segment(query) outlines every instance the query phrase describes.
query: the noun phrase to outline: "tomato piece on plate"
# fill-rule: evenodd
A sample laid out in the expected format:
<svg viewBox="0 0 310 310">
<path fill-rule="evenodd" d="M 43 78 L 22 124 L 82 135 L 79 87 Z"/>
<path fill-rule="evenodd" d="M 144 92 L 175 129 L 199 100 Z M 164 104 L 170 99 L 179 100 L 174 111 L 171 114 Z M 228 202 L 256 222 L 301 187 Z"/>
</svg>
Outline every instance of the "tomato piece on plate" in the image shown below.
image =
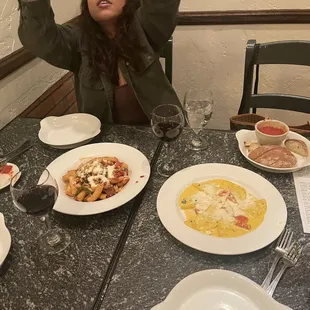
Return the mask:
<svg viewBox="0 0 310 310">
<path fill-rule="evenodd" d="M 125 175 L 125 172 L 120 170 L 114 170 L 113 174 L 114 178 L 116 178 L 121 177 Z"/>
<path fill-rule="evenodd" d="M 249 219 L 245 216 L 241 215 L 235 217 L 236 221 L 236 226 L 249 230 L 251 229 L 251 227 L 248 223 Z"/>
<path fill-rule="evenodd" d="M 4 165 L 4 166 L 0 168 L 0 174 L 11 174 L 13 171 L 13 166 L 9 165 Z"/>
<path fill-rule="evenodd" d="M 226 190 L 222 190 L 218 195 L 221 197 L 228 195 L 229 195 L 229 192 Z"/>
<path fill-rule="evenodd" d="M 117 161 L 119 162 L 117 162 L 114 164 L 115 168 L 118 168 L 122 166 L 123 162 Z"/>
</svg>

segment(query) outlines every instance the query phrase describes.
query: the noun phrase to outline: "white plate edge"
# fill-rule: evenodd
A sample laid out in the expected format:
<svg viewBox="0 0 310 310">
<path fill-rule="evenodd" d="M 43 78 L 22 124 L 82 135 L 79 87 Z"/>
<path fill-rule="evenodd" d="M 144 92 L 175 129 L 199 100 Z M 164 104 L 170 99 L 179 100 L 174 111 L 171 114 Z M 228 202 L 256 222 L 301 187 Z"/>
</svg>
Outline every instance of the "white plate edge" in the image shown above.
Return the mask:
<svg viewBox="0 0 310 310">
<path fill-rule="evenodd" d="M 9 165 L 13 166 L 13 173 L 12 177 L 14 177 L 14 175 L 16 175 L 20 170 L 18 166 L 12 163 L 7 163 L 7 165 Z M 9 186 L 10 186 L 11 180 L 12 179 L 10 179 L 9 183 L 8 183 L 5 185 L 1 187 L 0 185 L 0 190 L 4 189 Z"/>
<path fill-rule="evenodd" d="M 251 286 L 267 301 L 265 302 L 270 302 L 270 306 L 272 306 L 272 310 L 294 310 L 278 302 L 270 296 L 267 293 L 262 287 L 252 280 L 238 273 L 229 270 L 217 269 L 208 269 L 193 273 L 184 278 L 175 285 L 169 293 L 165 300 L 161 303 L 151 308 L 151 310 L 177 310 L 179 309 L 170 307 L 174 305 L 168 304 L 173 302 L 172 298 L 179 293 L 176 291 L 183 287 L 189 286 L 191 282 L 195 282 L 195 277 L 207 277 L 213 273 L 220 273 L 228 275 L 226 276 L 236 277 L 242 281 L 246 284 Z M 273 309 L 273 306 L 278 307 Z"/>
<path fill-rule="evenodd" d="M 6 237 L 7 243 L 8 241 L 8 246 L 5 250 L 3 254 L 3 257 L 0 257 L 0 266 L 2 265 L 6 258 L 10 250 L 11 246 L 12 238 L 11 240 L 11 235 L 5 223 L 4 215 L 0 212 L 0 232 L 3 232 L 3 234 L 2 236 Z M 2 241 L 2 238 L 1 239 Z"/>
</svg>

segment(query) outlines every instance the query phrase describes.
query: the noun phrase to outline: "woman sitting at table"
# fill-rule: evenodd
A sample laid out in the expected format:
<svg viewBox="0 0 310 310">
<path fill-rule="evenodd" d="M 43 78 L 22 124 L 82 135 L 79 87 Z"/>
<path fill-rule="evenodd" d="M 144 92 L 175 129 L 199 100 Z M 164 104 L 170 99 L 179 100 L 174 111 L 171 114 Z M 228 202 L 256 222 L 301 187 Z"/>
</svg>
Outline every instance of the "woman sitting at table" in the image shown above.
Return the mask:
<svg viewBox="0 0 310 310">
<path fill-rule="evenodd" d="M 21 12 L 19 31 L 19 37 L 25 48 L 54 66 L 72 71 L 75 76 L 75 88 L 78 105 L 80 112 L 90 113 L 98 117 L 103 123 L 140 124 L 148 123 L 153 109 L 160 104 L 179 104 L 178 98 L 162 69 L 159 59 L 160 52 L 172 34 L 175 28 L 180 0 L 142 0 L 140 5 L 140 0 L 110 0 L 106 1 L 92 0 L 81 0 L 81 14 L 75 24 L 57 25 L 54 20 L 54 15 L 50 5 L 50 0 L 19 0 Z"/>
</svg>

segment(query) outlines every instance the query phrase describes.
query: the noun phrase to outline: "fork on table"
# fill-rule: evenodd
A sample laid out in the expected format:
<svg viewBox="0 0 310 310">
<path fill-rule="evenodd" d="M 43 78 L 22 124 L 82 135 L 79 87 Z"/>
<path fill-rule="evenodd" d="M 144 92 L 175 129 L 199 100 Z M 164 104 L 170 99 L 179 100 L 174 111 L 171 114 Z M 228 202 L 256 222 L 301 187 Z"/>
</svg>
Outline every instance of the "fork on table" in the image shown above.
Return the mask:
<svg viewBox="0 0 310 310">
<path fill-rule="evenodd" d="M 282 257 L 283 265 L 281 269 L 275 278 L 267 289 L 267 293 L 271 296 L 273 296 L 273 294 L 279 282 L 287 268 L 290 268 L 295 266 L 302 253 L 303 248 L 301 244 L 297 242 L 294 242 L 291 246 L 288 252 L 289 253 L 284 254 L 283 259 Z"/>
<path fill-rule="evenodd" d="M 3 156 L 4 155 L 0 156 L 0 167 L 3 166 L 12 159 L 22 154 L 30 148 L 32 147 L 32 143 L 30 140 L 26 140 L 26 141 L 16 148 Z"/>
<path fill-rule="evenodd" d="M 274 272 L 279 261 L 288 251 L 288 250 L 292 244 L 293 233 L 291 230 L 285 229 L 280 236 L 277 242 L 275 250 L 276 256 L 272 265 L 265 279 L 262 284 L 262 288 L 267 289 L 271 282 Z"/>
</svg>

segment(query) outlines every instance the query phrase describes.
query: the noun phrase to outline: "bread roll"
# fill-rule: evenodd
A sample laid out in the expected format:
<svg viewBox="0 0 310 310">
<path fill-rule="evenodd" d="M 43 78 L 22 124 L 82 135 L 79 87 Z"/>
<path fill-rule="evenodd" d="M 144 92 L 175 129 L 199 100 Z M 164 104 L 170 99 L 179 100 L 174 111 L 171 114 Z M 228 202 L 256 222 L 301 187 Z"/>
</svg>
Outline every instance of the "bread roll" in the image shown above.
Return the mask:
<svg viewBox="0 0 310 310">
<path fill-rule="evenodd" d="M 294 139 L 289 139 L 285 141 L 285 145 L 290 151 L 300 155 L 304 157 L 308 157 L 308 148 L 305 142 L 300 140 Z"/>
<path fill-rule="evenodd" d="M 249 154 L 249 158 L 256 162 L 265 166 L 276 168 L 292 168 L 296 166 L 297 160 L 295 156 L 287 149 L 283 147 L 279 146 L 269 145 L 261 146 L 257 148 Z"/>
<path fill-rule="evenodd" d="M 261 146 L 258 142 L 244 142 L 245 147 L 249 148 L 248 149 L 248 151 L 249 153 L 253 151 L 257 148 Z"/>
</svg>

